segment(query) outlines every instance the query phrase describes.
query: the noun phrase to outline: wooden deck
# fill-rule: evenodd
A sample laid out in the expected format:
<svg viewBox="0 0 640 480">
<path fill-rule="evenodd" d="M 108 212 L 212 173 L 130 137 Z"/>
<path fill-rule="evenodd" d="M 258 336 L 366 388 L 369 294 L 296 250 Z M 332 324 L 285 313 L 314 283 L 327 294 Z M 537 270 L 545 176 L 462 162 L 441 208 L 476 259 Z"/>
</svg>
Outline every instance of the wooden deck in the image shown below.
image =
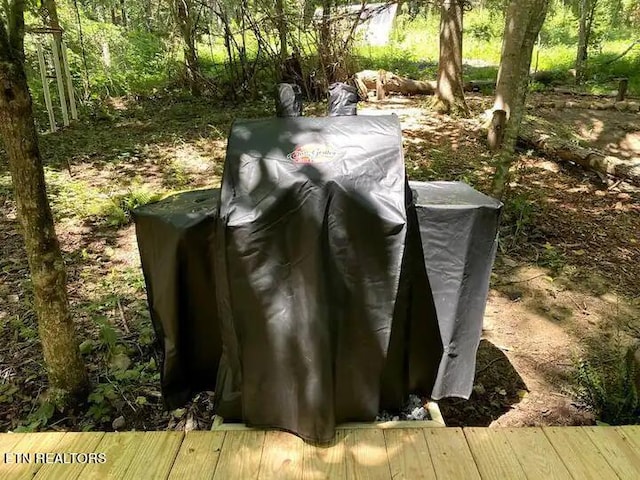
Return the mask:
<svg viewBox="0 0 640 480">
<path fill-rule="evenodd" d="M 52 479 L 56 480 L 151 479 L 302 479 L 501 479 L 640 479 L 640 426 L 620 427 L 579 427 L 500 429 L 476 428 L 396 428 L 345 428 L 338 430 L 336 441 L 328 447 L 322 448 L 306 444 L 295 436 L 281 432 L 223 428 L 215 431 L 173 432 L 77 433 L 0 434 L 0 479 Z M 103 463 L 71 463 L 70 454 L 91 453 L 102 453 Z M 49 451 L 48 462 L 67 460 L 68 464 L 48 463 L 37 462 L 36 453 L 43 454 Z M 67 457 L 55 456 L 55 452 L 66 453 Z M 88 460 L 80 455 L 75 460 Z"/>
</svg>

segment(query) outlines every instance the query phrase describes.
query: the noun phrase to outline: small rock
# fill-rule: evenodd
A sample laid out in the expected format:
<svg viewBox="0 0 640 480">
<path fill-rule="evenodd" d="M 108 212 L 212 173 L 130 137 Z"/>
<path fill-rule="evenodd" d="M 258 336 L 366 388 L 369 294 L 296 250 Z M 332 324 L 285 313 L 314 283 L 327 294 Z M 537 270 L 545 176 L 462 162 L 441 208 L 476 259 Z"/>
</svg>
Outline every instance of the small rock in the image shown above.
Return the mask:
<svg viewBox="0 0 640 480">
<path fill-rule="evenodd" d="M 123 429 L 126 425 L 126 421 L 124 417 L 122 416 L 118 416 L 112 423 L 112 428 L 116 431 Z"/>
<path fill-rule="evenodd" d="M 411 414 L 412 419 L 417 420 L 424 420 L 428 415 L 428 414 L 427 410 L 423 407 L 419 407 L 419 408 L 414 409 Z"/>
<path fill-rule="evenodd" d="M 15 294 L 12 294 L 7 296 L 8 301 L 12 303 L 18 303 L 19 301 L 19 296 Z"/>
<path fill-rule="evenodd" d="M 503 257 L 502 259 L 502 263 L 506 266 L 511 267 L 509 268 L 514 268 L 518 266 L 518 263 L 510 258 L 506 257 Z"/>
<path fill-rule="evenodd" d="M 483 395 L 486 393 L 486 389 L 483 384 L 478 384 L 473 387 L 473 391 L 478 395 Z"/>
</svg>

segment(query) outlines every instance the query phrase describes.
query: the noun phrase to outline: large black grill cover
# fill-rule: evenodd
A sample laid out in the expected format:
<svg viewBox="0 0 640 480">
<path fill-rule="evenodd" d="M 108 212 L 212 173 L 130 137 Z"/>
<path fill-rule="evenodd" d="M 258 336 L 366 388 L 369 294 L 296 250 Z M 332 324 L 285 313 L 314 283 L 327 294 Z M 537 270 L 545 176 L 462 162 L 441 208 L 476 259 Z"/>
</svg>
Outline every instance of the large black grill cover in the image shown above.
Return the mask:
<svg viewBox="0 0 640 480">
<path fill-rule="evenodd" d="M 367 117 L 287 118 L 235 121 L 228 143 L 221 193 L 219 217 L 213 247 L 223 348 L 216 391 L 218 413 L 228 419 L 242 419 L 249 425 L 286 429 L 313 441 L 330 441 L 337 421 L 373 421 L 381 408 L 400 408 L 409 390 L 430 393 L 442 347 L 420 250 L 420 240 L 404 169 L 399 120 L 394 116 Z M 419 283 L 419 294 L 412 294 Z"/>
</svg>

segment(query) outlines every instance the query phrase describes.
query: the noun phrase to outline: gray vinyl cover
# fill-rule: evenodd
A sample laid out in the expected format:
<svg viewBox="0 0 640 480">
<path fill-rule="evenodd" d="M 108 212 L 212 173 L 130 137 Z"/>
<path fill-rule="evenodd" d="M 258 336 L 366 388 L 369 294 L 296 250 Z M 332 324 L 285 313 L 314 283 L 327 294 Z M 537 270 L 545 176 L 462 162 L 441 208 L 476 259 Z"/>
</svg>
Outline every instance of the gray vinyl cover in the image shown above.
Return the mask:
<svg viewBox="0 0 640 480">
<path fill-rule="evenodd" d="M 405 174 L 399 120 L 394 116 L 323 118 L 283 118 L 236 121 L 231 129 L 221 191 L 220 211 L 214 243 L 215 275 L 223 348 L 217 380 L 217 412 L 226 419 L 241 419 L 251 426 L 285 429 L 311 441 L 324 442 L 333 439 L 335 424 L 348 421 L 373 421 L 381 409 L 400 409 L 410 390 L 429 396 L 443 348 L 421 256 L 419 233 Z"/>
<path fill-rule="evenodd" d="M 472 391 L 475 370 L 476 354 L 480 340 L 491 272 L 496 252 L 498 224 L 502 203 L 479 192 L 462 182 L 410 182 L 419 222 L 425 262 L 436 308 L 444 350 L 432 396 L 435 400 L 446 397 L 460 397 L 468 399 Z"/>
</svg>

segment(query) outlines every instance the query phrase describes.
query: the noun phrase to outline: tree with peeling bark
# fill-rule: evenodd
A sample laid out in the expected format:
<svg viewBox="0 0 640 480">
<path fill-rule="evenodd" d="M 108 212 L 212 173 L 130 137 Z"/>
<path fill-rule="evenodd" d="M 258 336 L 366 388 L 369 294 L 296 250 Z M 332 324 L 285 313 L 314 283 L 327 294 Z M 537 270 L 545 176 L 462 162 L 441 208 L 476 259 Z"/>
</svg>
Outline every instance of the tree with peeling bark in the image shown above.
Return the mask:
<svg viewBox="0 0 640 480">
<path fill-rule="evenodd" d="M 437 89 L 433 104 L 434 109 L 441 113 L 451 113 L 462 116 L 469 116 L 469 110 L 466 104 L 463 89 L 462 63 L 463 15 L 466 0 L 441 0 L 440 9 L 441 14 L 440 21 L 439 52 L 439 58 L 437 78 Z"/>
<path fill-rule="evenodd" d="M 47 198 L 44 174 L 33 116 L 32 103 L 24 68 L 24 18 L 25 0 L 4 0 L 0 17 L 0 134 L 7 154 L 17 212 L 24 240 L 33 286 L 34 304 L 38 320 L 38 329 L 49 379 L 52 399 L 59 403 L 71 403 L 82 398 L 87 391 L 89 384 L 86 370 L 79 352 L 74 326 L 70 315 L 66 286 L 66 270 L 54 228 L 52 213 Z"/>
<path fill-rule="evenodd" d="M 526 97 L 530 75 L 531 60 L 534 45 L 547 13 L 550 0 L 511 0 L 507 10 L 501 53 L 501 58 L 496 87 L 496 95 L 493 109 L 495 114 L 504 118 L 501 135 L 502 143 L 496 159 L 496 169 L 491 188 L 492 195 L 497 198 L 502 198 L 509 179 L 509 171 L 513 161 L 518 134 L 524 113 Z M 495 141 L 490 137 L 490 142 Z"/>
<path fill-rule="evenodd" d="M 196 3 L 192 0 L 171 0 L 171 9 L 179 31 L 182 38 L 185 61 L 185 69 L 186 79 L 193 96 L 198 96 L 201 94 L 201 75 L 196 44 L 196 26 L 197 20 Z"/>
</svg>

